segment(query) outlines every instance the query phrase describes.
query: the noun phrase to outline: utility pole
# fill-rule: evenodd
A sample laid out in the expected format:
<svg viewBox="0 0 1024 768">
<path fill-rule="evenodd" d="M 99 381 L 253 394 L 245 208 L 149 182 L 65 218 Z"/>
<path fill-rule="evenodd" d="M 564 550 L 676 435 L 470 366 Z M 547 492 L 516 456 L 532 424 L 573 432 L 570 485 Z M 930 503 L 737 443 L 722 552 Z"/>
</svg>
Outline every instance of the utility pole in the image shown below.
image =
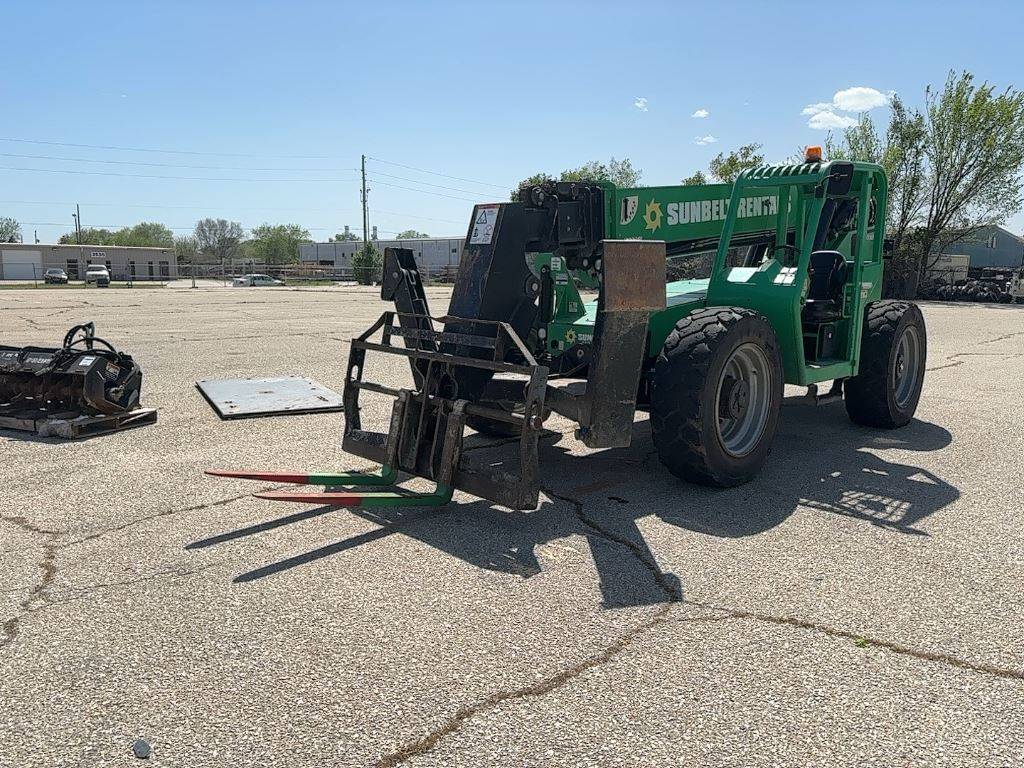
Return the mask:
<svg viewBox="0 0 1024 768">
<path fill-rule="evenodd" d="M 81 233 L 80 208 L 78 204 L 76 204 L 76 213 L 74 214 L 76 229 L 76 236 L 77 244 L 82 245 Z"/>
<path fill-rule="evenodd" d="M 369 236 L 368 227 L 368 220 L 366 176 L 366 170 L 365 165 L 366 155 L 361 155 L 361 173 L 362 181 L 361 194 L 363 225 L 363 233 L 364 251 L 368 246 L 368 240 Z"/>
</svg>

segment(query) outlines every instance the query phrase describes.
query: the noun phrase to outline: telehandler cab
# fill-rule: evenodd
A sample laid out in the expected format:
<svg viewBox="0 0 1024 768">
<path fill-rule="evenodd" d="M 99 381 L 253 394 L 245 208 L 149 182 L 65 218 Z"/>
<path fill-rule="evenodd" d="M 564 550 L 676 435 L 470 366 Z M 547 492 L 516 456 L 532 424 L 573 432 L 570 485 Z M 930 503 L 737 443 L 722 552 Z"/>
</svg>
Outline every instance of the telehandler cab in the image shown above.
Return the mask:
<svg viewBox="0 0 1024 768">
<path fill-rule="evenodd" d="M 630 443 L 635 410 L 649 410 L 654 444 L 663 463 L 674 475 L 704 485 L 731 486 L 751 480 L 764 465 L 776 431 L 785 384 L 806 386 L 810 402 L 843 400 L 852 421 L 881 429 L 904 426 L 913 416 L 921 393 L 926 359 L 926 330 L 920 309 L 910 302 L 881 300 L 887 184 L 880 166 L 858 162 L 822 162 L 818 148 L 809 148 L 806 163 L 745 170 L 733 184 L 620 189 L 605 183 L 548 182 L 520 189 L 514 202 L 475 205 L 447 316 L 432 317 L 411 250 L 386 249 L 381 296 L 396 305 L 351 344 L 345 387 L 344 450 L 382 464 L 381 474 L 210 471 L 216 475 L 325 486 L 323 493 L 276 491 L 256 494 L 264 498 L 365 507 L 444 505 L 456 488 L 514 509 L 533 509 L 538 503 L 538 438 L 551 411 L 578 423 L 576 435 L 589 448 L 625 447 Z M 518 470 L 462 452 L 466 426 L 484 434 L 511 437 L 518 441 Z M 363 379 L 367 353 L 401 355 L 409 360 L 414 385 L 400 389 Z M 394 397 L 389 432 L 367 431 L 361 425 L 359 399 L 363 391 Z M 666 281 L 667 263 L 713 252 L 709 278 Z M 361 486 L 393 486 L 399 472 L 430 479 L 437 490 L 421 494 L 399 487 L 361 492 Z M 596 300 L 585 301 L 578 287 L 596 290 Z M 823 382 L 833 382 L 825 395 L 817 391 Z"/>
</svg>

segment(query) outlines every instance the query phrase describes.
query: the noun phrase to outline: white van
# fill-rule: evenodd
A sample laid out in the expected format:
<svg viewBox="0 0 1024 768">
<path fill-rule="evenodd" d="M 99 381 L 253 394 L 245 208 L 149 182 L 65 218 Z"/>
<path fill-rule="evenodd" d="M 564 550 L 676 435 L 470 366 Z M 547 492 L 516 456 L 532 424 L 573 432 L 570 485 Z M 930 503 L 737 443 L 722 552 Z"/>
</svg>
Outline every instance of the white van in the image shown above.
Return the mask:
<svg viewBox="0 0 1024 768">
<path fill-rule="evenodd" d="M 109 287 L 110 283 L 110 275 L 106 266 L 102 264 L 91 264 L 87 266 L 85 274 L 85 281 L 86 285 L 94 283 L 99 287 Z"/>
</svg>

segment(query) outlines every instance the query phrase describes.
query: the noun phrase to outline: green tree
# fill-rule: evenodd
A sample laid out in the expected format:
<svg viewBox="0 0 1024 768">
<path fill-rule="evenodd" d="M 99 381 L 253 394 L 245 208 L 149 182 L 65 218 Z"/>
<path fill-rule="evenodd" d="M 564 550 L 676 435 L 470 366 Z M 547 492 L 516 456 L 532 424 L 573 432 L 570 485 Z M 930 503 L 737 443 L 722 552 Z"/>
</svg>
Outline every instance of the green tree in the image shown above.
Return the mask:
<svg viewBox="0 0 1024 768">
<path fill-rule="evenodd" d="M 758 143 L 752 143 L 742 146 L 736 150 L 725 153 L 720 153 L 709 162 L 709 169 L 712 177 L 720 183 L 733 183 L 742 171 L 763 165 L 765 161 L 764 155 L 760 153 L 762 145 Z"/>
<path fill-rule="evenodd" d="M 198 221 L 195 226 L 194 233 L 199 251 L 207 258 L 216 261 L 230 258 L 238 254 L 241 242 L 244 236 L 244 232 L 240 223 L 223 219 L 205 218 Z"/>
<path fill-rule="evenodd" d="M 887 236 L 893 240 L 894 248 L 893 268 L 898 271 L 913 270 L 914 257 L 911 227 L 918 222 L 925 200 L 924 118 L 919 112 L 909 109 L 897 95 L 890 101 L 890 119 L 886 134 L 880 137 L 870 117 L 863 114 L 857 125 L 846 130 L 839 144 L 829 135 L 825 142 L 825 157 L 829 160 L 850 160 L 878 163 L 885 169 L 888 180 Z"/>
<path fill-rule="evenodd" d="M 923 276 L 942 252 L 986 226 L 1000 224 L 1021 209 L 1024 162 L 1024 94 L 1010 87 L 999 93 L 989 83 L 976 84 L 972 74 L 950 72 L 942 89 L 926 88 L 923 111 L 908 108 L 898 97 L 892 100 L 890 120 L 885 136 L 879 139 L 868 116 L 846 131 L 840 144 L 827 140 L 831 159 L 848 159 L 881 162 L 889 178 L 889 204 L 887 230 L 894 243 L 892 272 L 913 277 Z"/>
<path fill-rule="evenodd" d="M 81 243 L 89 245 L 114 245 L 114 233 L 108 229 L 100 228 L 85 227 L 81 229 Z M 59 244 L 74 244 L 78 243 L 78 236 L 76 232 L 70 232 L 62 235 L 59 239 Z"/>
<path fill-rule="evenodd" d="M 170 229 L 162 224 L 154 222 L 142 222 L 130 227 L 125 227 L 113 234 L 111 244 L 118 246 L 147 247 L 174 247 L 174 236 Z"/>
<path fill-rule="evenodd" d="M 258 263 L 275 264 L 282 264 L 298 262 L 299 257 L 299 244 L 310 240 L 310 233 L 296 224 L 276 225 L 264 224 L 252 230 L 247 250 L 252 259 Z"/>
<path fill-rule="evenodd" d="M 757 143 L 750 143 L 728 153 L 720 153 L 709 162 L 709 175 L 699 170 L 680 182 L 684 185 L 702 185 L 714 182 L 721 183 L 733 183 L 741 172 L 749 168 L 755 168 L 765 163 L 764 155 L 760 153 L 761 145 Z"/>
<path fill-rule="evenodd" d="M 353 255 L 352 260 L 353 277 L 360 285 L 371 285 L 378 278 L 382 270 L 383 260 L 382 256 L 372 244 L 368 243 Z"/>
<path fill-rule="evenodd" d="M 972 234 L 982 227 L 1001 224 L 1021 209 L 1024 161 L 1024 94 L 1011 87 L 999 93 L 989 83 L 975 84 L 973 75 L 965 71 L 961 73 L 950 72 L 942 91 L 926 90 L 923 124 L 924 130 L 923 152 L 926 164 L 926 199 L 922 207 L 918 266 L 921 272 L 930 267 L 928 258 L 943 251 L 948 245 Z"/>
<path fill-rule="evenodd" d="M 199 252 L 198 241 L 194 236 L 188 235 L 176 237 L 174 240 L 174 247 L 177 260 L 181 263 L 195 263 Z"/>
<path fill-rule="evenodd" d="M 396 235 L 396 239 L 410 239 L 429 238 L 430 235 L 424 232 L 420 232 L 414 229 L 409 229 L 403 231 Z"/>
<path fill-rule="evenodd" d="M 14 218 L 8 217 L 0 217 L 0 242 L 7 243 L 13 243 L 20 242 L 22 238 L 20 224 Z"/>
<path fill-rule="evenodd" d="M 620 188 L 637 187 L 639 184 L 642 173 L 639 169 L 635 169 L 628 158 L 624 158 L 620 161 L 612 157 L 607 164 L 597 161 L 591 161 L 582 165 L 577 168 L 564 170 L 558 178 L 563 181 L 609 182 Z M 537 173 L 521 181 L 511 195 L 514 200 L 517 196 L 520 188 L 542 184 L 552 178 L 550 174 L 542 173 Z"/>
<path fill-rule="evenodd" d="M 831 132 L 826 135 L 824 150 L 824 160 L 852 160 L 882 164 L 885 148 L 885 144 L 880 138 L 872 120 L 868 114 L 864 113 L 860 117 L 857 125 L 849 128 L 844 131 L 841 143 L 835 141 Z M 802 150 L 799 155 L 804 155 Z"/>
</svg>

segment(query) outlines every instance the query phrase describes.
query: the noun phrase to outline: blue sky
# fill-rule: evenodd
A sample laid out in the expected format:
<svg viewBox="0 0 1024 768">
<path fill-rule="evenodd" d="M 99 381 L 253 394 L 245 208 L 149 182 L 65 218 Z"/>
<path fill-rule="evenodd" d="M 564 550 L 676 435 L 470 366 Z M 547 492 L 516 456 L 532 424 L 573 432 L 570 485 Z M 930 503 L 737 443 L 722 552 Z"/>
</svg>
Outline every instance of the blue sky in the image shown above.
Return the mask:
<svg viewBox="0 0 1024 768">
<path fill-rule="evenodd" d="M 73 203 L 81 202 L 83 225 L 121 225 L 158 220 L 184 234 L 200 216 L 228 217 L 249 226 L 295 221 L 321 240 L 346 225 L 361 226 L 356 168 L 361 154 L 369 154 L 371 220 L 384 232 L 415 228 L 436 235 L 464 235 L 472 201 L 503 200 L 517 180 L 539 171 L 557 172 L 589 160 L 630 157 L 646 184 L 674 184 L 720 152 L 754 140 L 762 143 L 769 159 L 784 159 L 805 143 L 822 143 L 826 131 L 809 127 L 808 105 L 819 104 L 817 123 L 837 122 L 822 112 L 837 92 L 864 87 L 920 103 L 926 84 L 941 84 L 950 68 L 965 68 L 1000 86 L 1024 86 L 1021 47 L 1024 11 L 1018 3 L 859 2 L 854 4 L 710 2 L 564 3 L 90 2 L 11 2 L 4 10 L 5 41 L 0 50 L 0 214 L 19 218 L 28 242 L 34 229 L 46 243 L 72 228 Z M 852 107 L 872 101 L 857 90 L 837 102 Z M 1015 216 L 1010 228 L 1024 231 L 1024 215 Z M 884 125 L 885 106 L 870 111 Z M 855 113 L 831 108 L 838 121 Z M 150 153 L 98 146 L 166 150 Z M 421 173 L 402 164 L 463 179 Z"/>
</svg>

